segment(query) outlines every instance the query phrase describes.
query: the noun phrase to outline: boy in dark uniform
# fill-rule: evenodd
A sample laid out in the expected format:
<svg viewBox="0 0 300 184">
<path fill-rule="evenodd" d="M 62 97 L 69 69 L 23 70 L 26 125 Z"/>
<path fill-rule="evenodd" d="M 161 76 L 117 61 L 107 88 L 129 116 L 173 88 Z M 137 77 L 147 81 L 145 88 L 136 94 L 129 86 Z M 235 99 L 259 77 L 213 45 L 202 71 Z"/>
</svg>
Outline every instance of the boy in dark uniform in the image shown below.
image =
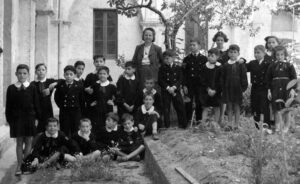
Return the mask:
<svg viewBox="0 0 300 184">
<path fill-rule="evenodd" d="M 61 130 L 69 137 L 76 132 L 81 117 L 81 113 L 83 106 L 84 108 L 83 92 L 83 88 L 80 82 L 74 80 L 76 71 L 74 66 L 70 65 L 69 65 L 64 68 L 64 74 L 65 80 L 61 80 L 57 85 L 55 94 L 54 98 L 56 103 L 60 110 L 59 115 L 59 119 L 61 123 Z"/>
<path fill-rule="evenodd" d="M 191 121 L 193 111 L 192 104 L 193 104 L 193 100 L 195 100 L 196 107 L 195 111 L 197 121 L 201 120 L 202 109 L 199 97 L 200 89 L 199 82 L 200 78 L 199 75 L 201 72 L 201 66 L 202 66 L 207 62 L 207 58 L 199 52 L 200 47 L 200 43 L 198 39 L 195 38 L 190 40 L 190 45 L 191 53 L 184 58 L 183 63 L 183 68 L 184 66 L 183 72 L 184 78 L 183 85 L 184 92 L 188 94 L 188 96 L 191 100 L 191 102 L 187 103 L 186 106 L 187 119 Z"/>
<path fill-rule="evenodd" d="M 269 102 L 267 98 L 268 90 L 267 91 L 266 80 L 266 76 L 267 70 L 271 62 L 270 60 L 265 59 L 265 53 L 266 55 L 265 49 L 263 45 L 257 45 L 254 49 L 254 53 L 255 59 L 246 64 L 247 70 L 247 72 L 250 72 L 251 78 L 252 87 L 251 88 L 251 105 L 254 118 L 255 121 L 258 122 L 260 121 L 260 115 L 263 114 L 264 116 L 264 122 L 268 124 L 270 127 L 270 117 Z M 258 128 L 257 123 L 256 126 Z"/>
<path fill-rule="evenodd" d="M 173 105 L 176 111 L 178 119 L 179 127 L 183 128 L 187 128 L 187 123 L 185 110 L 182 96 L 180 92 L 180 88 L 183 78 L 182 72 L 182 68 L 181 67 L 174 64 L 175 57 L 175 53 L 173 51 L 169 50 L 163 53 L 164 61 L 165 63 L 160 67 L 158 75 L 158 82 L 161 88 L 163 104 L 163 110 L 165 127 L 168 128 L 170 125 L 170 106 L 173 101 Z"/>
<path fill-rule="evenodd" d="M 96 124 L 97 118 L 97 111 L 96 106 L 91 106 L 91 105 L 93 102 L 93 90 L 91 87 L 99 80 L 98 76 L 98 72 L 97 72 L 100 67 L 105 66 L 105 57 L 102 55 L 95 55 L 93 58 L 93 63 L 95 67 L 95 71 L 91 73 L 88 74 L 84 82 L 84 95 L 86 104 L 85 111 L 85 116 L 91 120 L 92 124 L 92 125 Z M 109 81 L 112 81 L 112 79 L 110 75 L 108 78 Z"/>
<path fill-rule="evenodd" d="M 121 117 L 124 113 L 128 113 L 133 114 L 139 106 L 139 98 L 138 98 L 141 94 L 139 87 L 139 82 L 134 73 L 136 69 L 134 63 L 130 61 L 125 63 L 125 72 L 119 78 L 117 82 L 117 93 L 118 113 L 119 117 Z"/>
</svg>

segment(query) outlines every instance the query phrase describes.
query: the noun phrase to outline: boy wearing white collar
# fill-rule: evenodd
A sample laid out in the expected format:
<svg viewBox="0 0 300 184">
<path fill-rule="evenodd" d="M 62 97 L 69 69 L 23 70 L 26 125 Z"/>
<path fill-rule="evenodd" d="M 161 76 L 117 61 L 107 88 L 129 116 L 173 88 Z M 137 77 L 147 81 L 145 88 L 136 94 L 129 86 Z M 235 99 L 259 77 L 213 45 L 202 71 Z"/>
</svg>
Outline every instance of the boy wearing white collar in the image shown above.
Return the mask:
<svg viewBox="0 0 300 184">
<path fill-rule="evenodd" d="M 92 116 L 95 116 L 92 118 L 96 121 L 92 123 L 94 133 L 95 132 L 99 131 L 101 128 L 105 126 L 106 113 L 113 112 L 114 101 L 116 94 L 116 89 L 115 85 L 111 84 L 108 79 L 109 73 L 109 68 L 105 66 L 103 66 L 98 69 L 98 76 L 99 80 L 93 85 L 91 87 L 93 91 L 92 95 L 92 101 L 91 106 L 96 108 L 96 113 Z"/>
<path fill-rule="evenodd" d="M 76 157 L 70 154 L 74 148 L 70 140 L 66 136 L 63 132 L 59 131 L 59 121 L 55 118 L 50 118 L 47 120 L 46 131 L 40 135 L 38 135 L 36 143 L 33 149 L 31 154 L 24 160 L 24 164 L 22 166 L 22 171 L 25 173 L 30 172 L 34 172 L 38 168 L 44 168 L 48 166 L 56 163 L 63 164 L 63 161 L 73 162 L 76 161 Z"/>
<path fill-rule="evenodd" d="M 157 140 L 160 138 L 156 135 L 158 134 L 157 130 L 158 126 L 158 120 L 160 116 L 158 112 L 156 111 L 154 106 L 153 105 L 154 101 L 154 97 L 152 93 L 147 93 L 145 94 L 144 95 L 144 103 L 137 111 L 136 115 L 135 120 L 138 125 L 139 130 L 141 131 L 143 135 L 152 135 L 153 140 Z"/>
<path fill-rule="evenodd" d="M 134 121 L 133 116 L 127 113 L 125 113 L 122 118 L 122 123 L 124 128 L 122 130 L 120 134 L 119 147 L 120 150 L 116 153 L 120 156 L 118 156 L 117 160 L 122 161 L 126 161 L 130 160 L 139 161 L 143 156 L 145 148 L 144 145 L 143 139 L 141 135 L 138 130 L 133 127 L 134 123 Z"/>
<path fill-rule="evenodd" d="M 92 126 L 90 120 L 86 118 L 84 118 L 80 120 L 80 123 L 78 132 L 75 133 L 72 138 L 74 144 L 76 148 L 75 152 L 77 153 L 81 153 L 78 155 L 83 155 L 84 158 L 89 158 L 94 159 L 101 156 L 101 152 L 98 148 L 98 144 L 97 143 L 94 135 L 91 131 Z"/>
<path fill-rule="evenodd" d="M 240 115 L 240 104 L 242 103 L 243 95 L 242 97 L 243 92 L 247 89 L 248 85 L 247 74 L 246 75 L 247 70 L 244 63 L 238 63 L 238 58 L 240 53 L 240 49 L 238 45 L 232 44 L 234 45 L 230 45 L 228 51 L 229 61 L 223 65 L 222 70 L 221 82 L 222 90 L 222 101 L 226 104 L 228 111 L 228 120 L 229 124 L 224 129 L 231 132 L 232 129 L 237 130 L 240 125 L 239 121 Z M 233 115 L 234 117 L 234 123 L 233 120 Z"/>
<path fill-rule="evenodd" d="M 32 85 L 27 81 L 29 76 L 29 65 L 21 64 L 17 66 L 15 74 L 18 80 L 18 82 L 9 86 L 7 90 L 6 101 L 5 115 L 10 128 L 10 138 L 16 138 L 16 152 L 18 164 L 16 170 L 15 175 L 21 175 L 21 165 L 23 158 L 27 156 L 30 152 L 32 143 L 32 139 L 35 134 L 36 127 L 37 123 L 37 119 L 39 119 L 41 114 L 40 109 L 36 86 Z M 25 144 L 25 150 L 23 147 Z"/>
<path fill-rule="evenodd" d="M 150 77 L 151 78 L 146 78 L 145 81 L 145 85 L 144 83 L 145 88 L 143 90 L 143 95 L 145 95 L 147 93 L 152 93 L 154 97 L 154 101 L 153 105 L 158 112 L 159 113 L 163 112 L 162 111 L 162 103 L 161 94 L 154 88 L 155 84 L 155 82 L 154 78 Z M 139 100 L 142 101 L 143 101 L 143 99 Z"/>
<path fill-rule="evenodd" d="M 78 81 L 82 83 L 83 86 L 84 83 L 84 79 L 81 77 L 84 71 L 85 67 L 85 63 L 82 61 L 76 61 L 74 65 L 74 66 L 76 70 L 76 76 L 74 80 Z"/>
<path fill-rule="evenodd" d="M 117 98 L 118 112 L 119 116 L 121 116 L 125 113 L 127 113 L 134 114 L 139 105 L 139 98 L 137 97 L 141 96 L 140 91 L 141 91 L 139 86 L 140 86 L 139 82 L 136 77 L 135 74 L 136 68 L 133 62 L 129 61 L 125 63 L 125 70 L 124 74 L 120 76 L 117 82 Z"/>
<path fill-rule="evenodd" d="M 71 137 L 77 130 L 83 109 L 84 109 L 83 86 L 78 82 L 74 80 L 76 71 L 75 67 L 71 65 L 67 65 L 64 69 L 64 74 L 65 80 L 62 80 L 57 84 L 54 99 L 59 108 L 59 117 L 61 124 L 61 130 L 69 137 Z"/>
</svg>

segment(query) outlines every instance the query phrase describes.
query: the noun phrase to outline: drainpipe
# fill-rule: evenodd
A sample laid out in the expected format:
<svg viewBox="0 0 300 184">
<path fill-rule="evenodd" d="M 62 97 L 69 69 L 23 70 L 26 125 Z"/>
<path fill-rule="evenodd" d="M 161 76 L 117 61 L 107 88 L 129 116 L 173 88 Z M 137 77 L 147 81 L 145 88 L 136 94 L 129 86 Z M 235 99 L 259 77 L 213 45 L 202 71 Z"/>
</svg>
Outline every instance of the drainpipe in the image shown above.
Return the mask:
<svg viewBox="0 0 300 184">
<path fill-rule="evenodd" d="M 62 72 L 61 74 L 62 68 L 61 70 L 62 65 L 61 58 L 61 16 L 60 18 L 61 14 L 61 0 L 58 0 L 58 11 L 57 13 L 58 27 L 57 44 L 57 47 L 58 51 L 57 49 L 58 69 L 58 78 L 62 78 Z"/>
</svg>

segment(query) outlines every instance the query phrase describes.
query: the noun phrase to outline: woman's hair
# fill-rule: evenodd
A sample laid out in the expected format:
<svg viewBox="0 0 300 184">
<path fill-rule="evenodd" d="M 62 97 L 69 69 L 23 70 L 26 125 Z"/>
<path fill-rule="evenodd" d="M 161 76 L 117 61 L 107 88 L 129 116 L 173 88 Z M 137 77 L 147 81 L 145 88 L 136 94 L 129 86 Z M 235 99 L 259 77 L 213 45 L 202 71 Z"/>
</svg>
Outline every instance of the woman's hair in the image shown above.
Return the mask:
<svg viewBox="0 0 300 184">
<path fill-rule="evenodd" d="M 35 66 L 35 70 L 38 70 L 40 68 L 38 67 L 44 66 L 46 69 L 47 71 L 47 67 L 45 63 L 40 63 Z"/>
<path fill-rule="evenodd" d="M 283 46 L 279 45 L 277 46 L 272 50 L 274 50 L 274 54 L 276 57 L 276 53 L 279 51 L 284 51 L 285 59 L 288 55 L 287 49 Z"/>
<path fill-rule="evenodd" d="M 29 74 L 29 66 L 25 64 L 19 64 L 16 69 L 16 73 L 17 72 L 19 71 L 17 70 L 26 69 Z"/>
<path fill-rule="evenodd" d="M 279 45 L 280 45 L 280 41 L 278 37 L 274 36 L 266 36 L 268 37 L 264 37 L 266 38 L 264 39 L 266 43 L 265 42 L 265 47 L 268 51 L 269 50 L 268 45 L 268 41 L 270 38 L 274 38 L 278 44 Z"/>
<path fill-rule="evenodd" d="M 222 32 L 223 31 L 218 31 L 214 36 L 212 40 L 214 41 L 212 42 L 216 42 L 217 38 L 219 37 L 223 37 L 225 43 L 228 42 L 229 39 L 228 39 L 227 35 Z"/>
<path fill-rule="evenodd" d="M 106 66 L 102 66 L 98 68 L 100 69 L 97 70 L 97 74 L 99 74 L 99 72 L 103 70 L 107 72 L 108 76 L 109 75 L 109 71 L 110 72 L 108 67 Z"/>
<path fill-rule="evenodd" d="M 147 27 L 149 28 L 145 28 L 143 31 L 142 35 L 142 39 L 144 42 L 144 35 L 146 31 L 151 31 L 153 35 L 153 39 L 152 42 L 156 41 L 155 40 L 155 30 L 153 28 Z"/>
</svg>

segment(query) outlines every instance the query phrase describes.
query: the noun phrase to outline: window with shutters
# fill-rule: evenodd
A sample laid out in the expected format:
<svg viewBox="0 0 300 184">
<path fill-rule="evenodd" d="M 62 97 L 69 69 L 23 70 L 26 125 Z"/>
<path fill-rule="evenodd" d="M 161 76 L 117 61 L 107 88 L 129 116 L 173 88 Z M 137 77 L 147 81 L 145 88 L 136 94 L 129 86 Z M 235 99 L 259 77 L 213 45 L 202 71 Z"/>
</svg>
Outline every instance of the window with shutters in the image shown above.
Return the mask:
<svg viewBox="0 0 300 184">
<path fill-rule="evenodd" d="M 96 9 L 95 11 L 94 9 L 94 55 L 99 54 L 101 54 L 108 58 L 114 59 L 117 58 L 117 43 L 118 45 L 117 38 L 118 29 L 117 22 L 117 14 L 116 10 L 100 10 Z"/>
</svg>

